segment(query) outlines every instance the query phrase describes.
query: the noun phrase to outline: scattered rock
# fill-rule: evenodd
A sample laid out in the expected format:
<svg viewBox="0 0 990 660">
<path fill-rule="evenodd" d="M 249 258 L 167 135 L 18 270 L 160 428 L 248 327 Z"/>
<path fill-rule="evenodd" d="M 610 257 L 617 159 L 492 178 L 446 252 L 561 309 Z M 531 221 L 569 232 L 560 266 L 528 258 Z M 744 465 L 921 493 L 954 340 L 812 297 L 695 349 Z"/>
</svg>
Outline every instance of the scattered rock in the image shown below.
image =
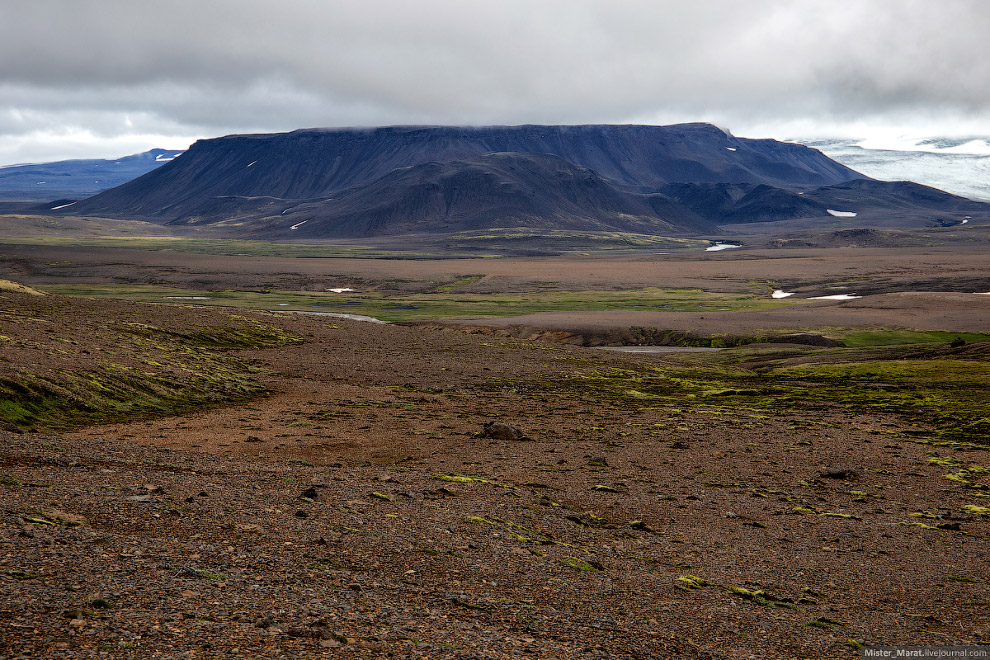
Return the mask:
<svg viewBox="0 0 990 660">
<path fill-rule="evenodd" d="M 821 478 L 825 478 L 843 480 L 852 480 L 856 478 L 857 473 L 854 469 L 846 467 L 832 467 L 830 468 L 823 468 L 820 473 Z"/>
<path fill-rule="evenodd" d="M 498 421 L 485 422 L 481 436 L 484 438 L 507 441 L 525 440 L 527 439 L 520 427 L 502 422 Z"/>
<path fill-rule="evenodd" d="M 308 487 L 300 496 L 301 499 L 306 498 L 304 499 L 314 500 L 318 498 L 319 494 L 315 487 Z"/>
<path fill-rule="evenodd" d="M 150 495 L 140 495 L 138 496 L 130 496 L 123 498 L 127 501 L 141 503 L 149 503 L 153 501 Z"/>
<path fill-rule="evenodd" d="M 18 434 L 24 434 L 25 430 L 15 424 L 11 423 L 6 423 L 2 425 L 2 430 Z"/>
<path fill-rule="evenodd" d="M 277 626 L 272 613 L 268 613 L 263 617 L 259 617 L 255 622 L 255 627 L 262 629 L 268 629 Z"/>
<path fill-rule="evenodd" d="M 949 346 L 952 348 L 958 348 L 966 345 L 968 343 L 964 339 L 957 337 L 950 342 Z"/>
<path fill-rule="evenodd" d="M 589 459 L 587 464 L 590 466 L 607 467 L 608 465 L 606 458 L 601 456 L 597 456 Z"/>
<path fill-rule="evenodd" d="M 260 443 L 265 441 L 260 438 L 256 436 L 250 435 L 246 438 L 245 442 L 254 443 Z"/>
</svg>

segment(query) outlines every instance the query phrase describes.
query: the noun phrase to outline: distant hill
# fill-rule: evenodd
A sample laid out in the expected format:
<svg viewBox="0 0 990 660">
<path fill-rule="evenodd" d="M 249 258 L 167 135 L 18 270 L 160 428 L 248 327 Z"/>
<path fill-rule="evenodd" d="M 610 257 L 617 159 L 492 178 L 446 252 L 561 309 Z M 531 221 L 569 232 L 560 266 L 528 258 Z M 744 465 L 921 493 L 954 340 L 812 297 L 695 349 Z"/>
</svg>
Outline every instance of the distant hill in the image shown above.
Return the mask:
<svg viewBox="0 0 990 660">
<path fill-rule="evenodd" d="M 714 233 L 719 225 L 860 216 L 895 211 L 921 225 L 947 213 L 987 214 L 990 207 L 913 184 L 878 183 L 804 145 L 738 138 L 708 123 L 667 126 L 611 125 L 482 127 L 391 127 L 368 129 L 310 129 L 278 134 L 238 135 L 199 141 L 174 160 L 130 182 L 73 204 L 65 213 L 146 220 L 171 225 L 212 225 L 234 236 L 262 238 L 331 238 L 450 232 L 503 227 L 622 231 L 663 235 Z"/>
<path fill-rule="evenodd" d="M 146 152 L 117 159 L 83 159 L 0 167 L 0 200 L 21 201 L 49 201 L 67 198 L 71 200 L 90 196 L 130 181 L 170 161 L 183 152 L 174 150 L 154 149 Z"/>
</svg>

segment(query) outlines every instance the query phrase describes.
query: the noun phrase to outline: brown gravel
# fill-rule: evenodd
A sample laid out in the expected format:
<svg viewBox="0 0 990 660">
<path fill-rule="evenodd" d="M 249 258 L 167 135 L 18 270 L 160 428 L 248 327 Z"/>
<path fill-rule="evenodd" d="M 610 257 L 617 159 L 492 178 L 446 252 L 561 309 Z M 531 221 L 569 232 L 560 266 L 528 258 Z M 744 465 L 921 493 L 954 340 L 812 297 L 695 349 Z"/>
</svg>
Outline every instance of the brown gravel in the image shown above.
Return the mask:
<svg viewBox="0 0 990 660">
<path fill-rule="evenodd" d="M 989 521 L 964 514 L 960 507 L 985 501 L 941 478 L 948 469 L 927 463 L 930 447 L 910 442 L 904 421 L 878 414 L 704 409 L 687 401 L 679 410 L 615 401 L 551 385 L 568 372 L 666 359 L 425 329 L 273 315 L 248 315 L 300 335 L 303 344 L 230 353 L 265 370 L 254 376 L 272 395 L 183 415 L 56 432 L 0 430 L 0 656 L 7 658 L 363 658 L 830 658 L 857 657 L 848 639 L 877 644 L 961 645 L 990 641 L 990 598 L 986 550 Z M 29 322 L 4 321 L 0 335 L 39 343 L 39 351 L 70 371 L 113 347 L 98 330 L 115 318 L 139 319 L 166 329 L 225 322 L 225 311 L 101 302 L 72 302 L 73 314 L 54 314 L 68 303 L 55 297 L 32 303 L 17 294 L 1 294 L 4 309 L 32 308 L 47 332 L 31 334 Z M 484 423 L 495 419 L 521 427 L 526 441 L 480 438 Z M 727 592 L 728 586 L 764 591 L 771 604 Z M 440 481 L 437 475 L 475 475 L 489 483 Z M 988 466 L 987 450 L 966 451 L 965 461 Z M 7 352 L 0 373 L 18 367 L 16 354 Z M 701 577 L 708 586 L 686 588 L 684 575 Z M 45 338 L 70 335 L 76 345 Z M 926 511 L 941 518 L 910 517 Z"/>
</svg>

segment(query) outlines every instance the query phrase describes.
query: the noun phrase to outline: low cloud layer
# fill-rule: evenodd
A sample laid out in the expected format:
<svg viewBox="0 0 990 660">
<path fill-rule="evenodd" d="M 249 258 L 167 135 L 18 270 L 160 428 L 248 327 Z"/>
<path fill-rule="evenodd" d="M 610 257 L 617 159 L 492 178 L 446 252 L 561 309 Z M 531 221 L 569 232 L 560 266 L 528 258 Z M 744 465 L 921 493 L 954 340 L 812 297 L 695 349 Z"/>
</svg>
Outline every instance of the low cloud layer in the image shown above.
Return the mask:
<svg viewBox="0 0 990 660">
<path fill-rule="evenodd" d="M 236 0 L 160 0 L 150 3 L 121 0 L 34 0 L 0 7 L 0 164 L 65 156 L 123 155 L 113 150 L 155 138 L 154 146 L 176 147 L 196 137 L 317 126 L 404 124 L 483 124 L 713 121 L 741 135 L 782 137 L 835 135 L 882 130 L 952 134 L 990 134 L 990 60 L 981 54 L 990 29 L 990 5 L 980 0 L 788 0 L 605 1 L 343 0 Z"/>
</svg>

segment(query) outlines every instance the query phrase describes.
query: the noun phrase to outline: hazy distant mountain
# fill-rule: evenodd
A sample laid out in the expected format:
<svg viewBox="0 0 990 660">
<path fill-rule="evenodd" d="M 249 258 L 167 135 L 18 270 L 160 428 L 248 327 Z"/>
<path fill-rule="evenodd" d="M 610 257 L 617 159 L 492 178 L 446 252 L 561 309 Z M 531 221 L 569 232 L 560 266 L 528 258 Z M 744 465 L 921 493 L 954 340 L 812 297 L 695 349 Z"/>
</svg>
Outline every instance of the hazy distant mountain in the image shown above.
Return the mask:
<svg viewBox="0 0 990 660">
<path fill-rule="evenodd" d="M 872 223 L 896 213 L 897 221 L 915 226 L 963 222 L 964 214 L 990 216 L 990 207 L 919 185 L 874 181 L 804 145 L 737 138 L 707 123 L 669 126 L 602 125 L 590 126 L 443 127 L 396 127 L 369 129 L 312 129 L 280 134 L 238 135 L 197 142 L 179 157 L 135 180 L 74 204 L 66 213 L 149 220 L 174 225 L 212 225 L 236 236 L 263 238 L 326 238 L 450 232 L 501 227 L 625 231 L 654 234 L 714 233 L 719 225 L 820 218 L 831 225 L 838 219 Z"/>
<path fill-rule="evenodd" d="M 977 200 L 990 201 L 990 138 L 936 138 L 921 140 L 799 140 L 804 144 L 820 150 L 833 159 L 876 179 L 891 181 L 910 180 Z"/>
<path fill-rule="evenodd" d="M 0 200 L 48 201 L 65 198 L 77 199 L 95 194 L 130 181 L 170 161 L 183 152 L 174 150 L 154 149 L 144 153 L 123 157 L 115 160 L 105 159 L 90 159 L 61 161 L 37 164 L 13 165 L 0 168 Z"/>
</svg>

